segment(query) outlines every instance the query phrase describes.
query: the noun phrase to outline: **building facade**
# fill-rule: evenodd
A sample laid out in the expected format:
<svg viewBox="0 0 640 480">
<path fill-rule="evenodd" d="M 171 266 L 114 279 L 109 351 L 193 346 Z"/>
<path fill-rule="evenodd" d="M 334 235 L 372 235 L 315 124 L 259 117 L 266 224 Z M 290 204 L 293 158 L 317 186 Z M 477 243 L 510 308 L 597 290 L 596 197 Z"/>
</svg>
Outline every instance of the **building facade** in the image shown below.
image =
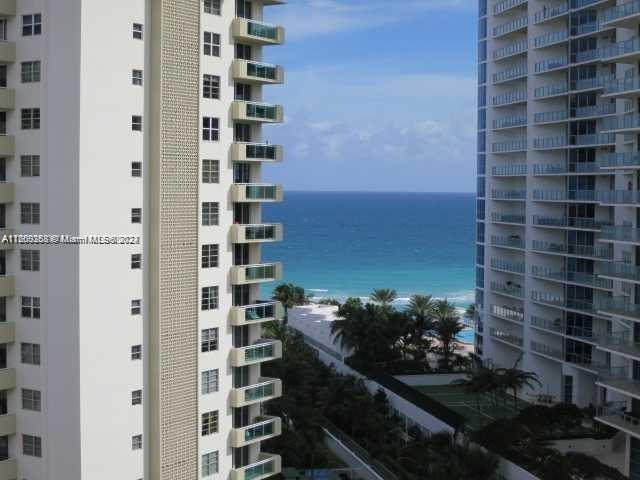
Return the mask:
<svg viewBox="0 0 640 480">
<path fill-rule="evenodd" d="M 624 468 L 632 479 L 640 479 L 640 429 L 634 419 L 640 412 L 640 156 L 638 152 L 640 128 L 640 2 L 617 0 L 479 0 L 478 93 L 477 297 L 476 348 L 483 357 L 505 367 L 520 361 L 520 368 L 538 373 L 544 385 L 536 391 L 550 401 L 574 403 L 582 407 L 593 405 L 598 409 L 597 419 L 625 433 L 627 446 Z"/>
<path fill-rule="evenodd" d="M 281 342 L 261 339 L 261 323 L 281 317 L 283 308 L 275 302 L 260 300 L 260 284 L 281 279 L 282 265 L 262 262 L 261 244 L 282 240 L 282 225 L 262 222 L 261 205 L 282 200 L 282 187 L 261 182 L 262 165 L 283 160 L 282 146 L 270 144 L 262 126 L 283 121 L 283 107 L 263 102 L 263 87 L 284 82 L 283 67 L 267 64 L 269 46 L 284 43 L 284 28 L 264 23 L 269 6 L 285 3 L 280 0 L 115 0 L 106 4 L 84 0 L 0 0 L 0 226 L 3 234 L 91 236 L 122 236 L 118 243 L 50 245 L 51 237 L 0 244 L 0 479 L 121 479 L 170 480 L 212 478 L 238 480 L 267 478 L 281 471 L 280 457 L 261 451 L 261 442 L 281 433 L 281 419 L 262 415 L 262 403 L 281 395 L 281 381 L 261 376 L 261 363 L 281 357 Z"/>
</svg>

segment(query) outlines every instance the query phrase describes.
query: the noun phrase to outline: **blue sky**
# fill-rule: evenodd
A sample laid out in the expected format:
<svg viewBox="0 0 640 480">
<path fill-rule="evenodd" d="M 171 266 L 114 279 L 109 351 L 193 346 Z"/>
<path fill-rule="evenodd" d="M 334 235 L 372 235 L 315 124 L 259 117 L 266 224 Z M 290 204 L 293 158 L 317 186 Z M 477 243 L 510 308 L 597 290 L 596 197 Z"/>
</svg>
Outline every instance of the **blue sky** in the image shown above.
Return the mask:
<svg viewBox="0 0 640 480">
<path fill-rule="evenodd" d="M 475 191 L 476 47 L 477 0 L 290 0 L 287 5 L 266 8 L 267 22 L 286 25 L 287 45 L 265 48 L 265 61 L 285 65 L 286 85 L 266 87 L 265 100 L 285 104 L 285 125 L 265 126 L 265 140 L 285 144 L 285 163 L 265 168 L 265 179 L 276 181 L 291 190 L 424 191 Z"/>
</svg>

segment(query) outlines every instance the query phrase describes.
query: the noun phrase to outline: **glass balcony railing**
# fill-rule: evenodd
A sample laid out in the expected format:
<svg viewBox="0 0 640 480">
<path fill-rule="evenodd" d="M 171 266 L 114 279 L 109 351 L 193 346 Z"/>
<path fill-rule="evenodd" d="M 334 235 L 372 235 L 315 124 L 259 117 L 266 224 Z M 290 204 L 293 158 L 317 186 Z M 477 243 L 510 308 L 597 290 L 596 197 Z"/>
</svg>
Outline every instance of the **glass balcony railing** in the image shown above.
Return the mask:
<svg viewBox="0 0 640 480">
<path fill-rule="evenodd" d="M 522 299 L 524 298 L 524 289 L 520 285 L 514 284 L 510 282 L 491 282 L 491 290 L 495 292 L 515 297 Z"/>
<path fill-rule="evenodd" d="M 242 307 L 244 310 L 244 317 L 245 321 L 249 322 L 256 321 L 260 321 L 269 318 L 276 318 L 276 302 L 261 302 L 253 305 Z"/>
<path fill-rule="evenodd" d="M 278 70 L 277 66 L 264 63 L 249 61 L 247 64 L 247 75 L 250 76 L 270 80 L 276 81 L 278 78 Z"/>
<path fill-rule="evenodd" d="M 565 94 L 569 91 L 569 87 L 566 82 L 563 82 L 554 84 L 536 88 L 534 91 L 534 98 L 543 98 L 552 96 Z"/>
<path fill-rule="evenodd" d="M 490 314 L 497 317 L 514 321 L 522 323 L 524 320 L 524 315 L 523 311 L 518 309 L 501 306 L 495 305 L 490 305 Z"/>
<path fill-rule="evenodd" d="M 496 129 L 510 128 L 514 127 L 527 126 L 527 117 L 520 115 L 514 115 L 512 116 L 505 117 L 498 119 L 493 120 L 493 128 Z"/>
<path fill-rule="evenodd" d="M 532 340 L 530 344 L 531 347 L 531 351 L 547 356 L 558 359 L 558 360 L 562 361 L 563 357 L 563 354 L 561 349 L 554 348 L 548 345 L 538 342 Z"/>
<path fill-rule="evenodd" d="M 272 240 L 276 239 L 277 226 L 274 224 L 262 224 L 258 225 L 244 225 L 245 233 L 245 238 L 248 240 Z"/>
<path fill-rule="evenodd" d="M 500 106 L 512 104 L 517 103 L 526 102 L 527 98 L 527 91 L 516 91 L 514 92 L 510 92 L 505 94 L 499 95 L 493 97 L 492 102 L 493 106 Z"/>
<path fill-rule="evenodd" d="M 593 162 L 589 162 L 587 163 L 574 163 L 567 165 L 566 163 L 554 164 L 538 164 L 534 165 L 534 175 L 551 175 L 558 174 L 581 173 L 591 173 L 599 171 L 599 165 Z"/>
<path fill-rule="evenodd" d="M 525 274 L 525 266 L 524 262 L 515 262 L 506 260 L 499 258 L 491 258 L 491 268 L 493 269 L 507 271 L 511 273 L 521 274 Z"/>
<path fill-rule="evenodd" d="M 517 236 L 507 236 L 493 235 L 491 238 L 491 245 L 495 246 L 521 249 L 525 249 L 525 240 Z"/>
<path fill-rule="evenodd" d="M 571 0 L 571 8 L 574 9 L 578 9 L 586 7 L 599 2 L 603 0 Z"/>
<path fill-rule="evenodd" d="M 535 316 L 530 316 L 530 324 L 535 327 L 546 330 L 552 331 L 558 333 L 564 333 L 564 328 L 561 319 L 552 320 L 545 319 Z"/>
<path fill-rule="evenodd" d="M 640 436 L 640 416 L 633 412 L 628 410 L 627 401 L 623 401 L 621 402 L 608 402 L 597 407 L 596 419 L 599 420 L 608 425 L 613 425 L 617 428 L 623 431 L 632 431 L 636 436 Z"/>
<path fill-rule="evenodd" d="M 640 14 L 640 0 L 634 0 L 609 8 L 604 11 L 603 18 L 603 23 L 614 21 L 619 19 L 625 17 L 637 14 Z"/>
<path fill-rule="evenodd" d="M 527 164 L 517 164 L 515 165 L 508 165 L 494 166 L 491 171 L 493 176 L 521 176 L 527 174 Z"/>
<path fill-rule="evenodd" d="M 600 265 L 600 270 L 599 274 L 603 276 L 629 281 L 640 282 L 640 267 L 632 264 L 616 261 L 618 262 L 610 262 Z"/>
<path fill-rule="evenodd" d="M 602 76 L 599 76 L 587 78 L 583 78 L 575 80 L 570 81 L 570 89 L 573 91 L 577 91 L 593 89 L 599 89 L 604 88 L 605 83 L 610 81 L 615 78 L 615 75 L 606 75 Z"/>
<path fill-rule="evenodd" d="M 496 37 L 508 34 L 515 31 L 528 27 L 528 17 L 529 16 L 525 15 L 521 17 L 514 20 L 498 26 L 493 28 L 493 36 Z"/>
<path fill-rule="evenodd" d="M 605 83 L 604 86 L 603 92 L 605 95 L 610 94 L 622 94 L 622 93 L 640 90 L 640 77 L 636 76 L 631 76 L 627 78 L 613 79 Z"/>
<path fill-rule="evenodd" d="M 263 264 L 261 265 L 249 266 L 245 267 L 245 278 L 250 281 L 262 280 L 266 280 L 276 278 L 277 270 L 277 266 L 274 264 Z"/>
<path fill-rule="evenodd" d="M 603 226 L 612 224 L 608 221 L 602 221 L 588 218 L 572 217 L 562 217 L 540 216 L 533 216 L 533 224 L 539 226 L 547 227 L 568 228 L 595 230 L 600 230 Z"/>
<path fill-rule="evenodd" d="M 580 135 L 573 135 L 569 136 L 569 146 L 579 146 L 602 145 L 615 145 L 615 134 L 611 133 L 598 133 L 600 134 Z"/>
<path fill-rule="evenodd" d="M 520 65 L 516 67 L 498 72 L 493 75 L 493 83 L 498 83 L 520 78 L 527 76 L 527 68 L 526 64 L 524 65 Z"/>
<path fill-rule="evenodd" d="M 519 152 L 527 150 L 527 141 L 523 139 L 514 141 L 502 142 L 493 143 L 492 148 L 492 153 L 500 153 Z"/>
<path fill-rule="evenodd" d="M 532 275 L 543 278 L 555 281 L 571 283 L 594 288 L 608 289 L 612 289 L 613 285 L 612 281 L 607 279 L 601 278 L 594 274 L 579 272 L 568 272 L 561 270 L 560 271 L 534 265 L 532 268 Z"/>
<path fill-rule="evenodd" d="M 274 185 L 266 185 L 246 184 L 245 187 L 245 194 L 247 199 L 252 200 L 277 200 L 278 196 L 278 187 Z"/>
<path fill-rule="evenodd" d="M 253 402 L 258 401 L 262 399 L 271 397 L 276 394 L 276 387 L 275 382 L 271 381 L 267 381 L 254 386 L 244 388 L 244 402 Z"/>
<path fill-rule="evenodd" d="M 276 349 L 274 341 L 260 341 L 262 342 L 251 346 L 244 349 L 244 358 L 245 362 L 254 362 L 263 360 L 275 357 L 276 353 Z"/>
<path fill-rule="evenodd" d="M 251 118 L 269 120 L 275 121 L 278 120 L 278 107 L 274 105 L 256 103 L 250 102 L 246 102 L 246 113 L 247 117 Z"/>
<path fill-rule="evenodd" d="M 568 146 L 566 135 L 562 137 L 555 137 L 535 138 L 533 148 L 536 149 L 545 149 L 560 148 L 564 148 Z"/>
<path fill-rule="evenodd" d="M 501 329 L 491 328 L 490 331 L 490 336 L 497 339 L 519 346 L 523 346 L 523 340 L 522 336 L 516 335 L 509 332 Z"/>
<path fill-rule="evenodd" d="M 634 243 L 640 243 L 640 229 L 629 226 L 607 226 L 602 229 L 600 236 L 600 240 L 607 240 Z"/>
<path fill-rule="evenodd" d="M 277 146 L 273 145 L 263 144 L 246 144 L 245 146 L 247 159 L 258 159 L 277 160 Z"/>
<path fill-rule="evenodd" d="M 507 223 L 512 224 L 523 225 L 526 223 L 526 219 L 525 215 L 513 214 L 505 214 L 496 212 L 492 212 L 492 222 Z"/>
<path fill-rule="evenodd" d="M 640 116 L 633 114 L 631 115 L 618 116 L 604 119 L 603 126 L 603 130 L 609 130 L 613 131 L 617 130 L 636 129 L 640 129 Z"/>
<path fill-rule="evenodd" d="M 560 122 L 568 120 L 569 116 L 568 111 L 564 110 L 565 111 L 555 111 L 535 113 L 534 116 L 534 122 L 538 124 L 542 123 L 555 122 Z"/>
<path fill-rule="evenodd" d="M 601 168 L 617 168 L 636 167 L 640 167 L 640 153 L 636 152 L 626 152 L 624 153 L 612 153 L 601 156 L 599 160 L 599 164 Z"/>
<path fill-rule="evenodd" d="M 569 7 L 568 3 L 564 3 L 560 5 L 553 7 L 548 7 L 546 5 L 543 9 L 539 11 L 534 14 L 534 22 L 539 23 L 556 18 L 565 14 L 569 11 Z"/>
<path fill-rule="evenodd" d="M 628 55 L 640 52 L 640 37 L 634 37 L 634 38 L 624 41 L 613 44 L 606 47 L 601 48 L 601 54 L 600 58 L 604 59 L 608 59 L 621 56 Z"/>
<path fill-rule="evenodd" d="M 525 39 L 494 50 L 493 56 L 495 61 L 500 59 L 526 52 L 528 49 L 528 43 L 526 39 Z"/>
<path fill-rule="evenodd" d="M 565 244 L 545 241 L 533 240 L 532 243 L 532 248 L 534 251 L 550 253 L 572 255 L 596 258 L 601 259 L 613 259 L 613 250 L 611 246 L 601 247 L 585 245 L 581 245 Z"/>
<path fill-rule="evenodd" d="M 247 25 L 247 31 L 249 35 L 258 37 L 270 40 L 277 41 L 278 39 L 278 29 L 276 26 L 270 25 L 263 23 L 250 20 Z"/>
<path fill-rule="evenodd" d="M 604 312 L 625 317 L 636 318 L 636 319 L 640 318 L 640 305 L 631 302 L 625 297 L 609 297 L 598 300 L 597 305 L 597 310 Z"/>
<path fill-rule="evenodd" d="M 603 104 L 584 107 L 572 108 L 570 113 L 572 118 L 582 118 L 608 115 L 615 114 L 616 110 L 615 103 L 607 103 Z"/>
<path fill-rule="evenodd" d="M 578 25 L 571 26 L 570 32 L 572 36 L 578 36 L 596 32 L 600 30 L 602 26 L 601 22 L 596 21 L 592 21 Z"/>
<path fill-rule="evenodd" d="M 259 462 L 255 464 L 248 466 L 244 468 L 244 475 L 243 480 L 252 480 L 265 477 L 269 475 L 273 475 L 277 473 L 276 460 L 274 459 L 267 459 Z"/>
<path fill-rule="evenodd" d="M 620 204 L 631 205 L 640 203 L 640 192 L 637 192 L 625 190 L 615 190 L 613 191 L 600 191 L 598 197 L 599 202 L 603 204 L 609 204 L 613 205 Z"/>
<path fill-rule="evenodd" d="M 276 424 L 277 420 L 273 418 L 270 418 L 266 420 L 261 420 L 268 417 L 259 417 L 254 425 L 247 427 L 244 431 L 244 442 L 251 442 L 265 437 L 274 435 L 276 432 Z"/>
<path fill-rule="evenodd" d="M 528 0 L 504 0 L 499 2 L 494 5 L 493 10 L 494 15 L 498 15 L 518 6 L 526 4 Z"/>
<path fill-rule="evenodd" d="M 570 56 L 570 63 L 579 63 L 591 61 L 596 60 L 602 58 L 602 51 L 599 49 L 595 49 L 591 50 L 587 50 L 573 53 Z"/>
<path fill-rule="evenodd" d="M 558 31 L 538 36 L 534 40 L 534 45 L 536 48 L 540 48 L 557 43 L 565 41 L 569 38 L 569 32 L 566 30 Z"/>
<path fill-rule="evenodd" d="M 535 63 L 534 68 L 535 73 L 542 73 L 553 70 L 566 67 L 569 62 L 567 56 L 561 56 L 557 57 L 548 59 Z"/>
<path fill-rule="evenodd" d="M 507 190 L 499 189 L 492 189 L 492 198 L 498 200 L 526 200 L 526 190 L 512 189 Z"/>
</svg>

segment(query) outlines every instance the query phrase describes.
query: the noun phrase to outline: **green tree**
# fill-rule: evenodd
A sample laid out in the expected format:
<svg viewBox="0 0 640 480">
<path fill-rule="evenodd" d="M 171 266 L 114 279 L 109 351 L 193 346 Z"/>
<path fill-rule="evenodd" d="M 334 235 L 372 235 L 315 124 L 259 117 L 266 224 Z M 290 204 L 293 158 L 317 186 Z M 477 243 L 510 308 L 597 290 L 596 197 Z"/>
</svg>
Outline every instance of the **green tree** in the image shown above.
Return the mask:
<svg viewBox="0 0 640 480">
<path fill-rule="evenodd" d="M 435 310 L 435 319 L 433 330 L 435 336 L 438 342 L 438 346 L 434 349 L 441 357 L 439 362 L 440 368 L 447 371 L 450 370 L 452 360 L 456 351 L 460 349 L 460 344 L 457 340 L 457 335 L 463 330 L 464 326 L 460 321 L 457 311 L 454 305 L 449 302 L 445 299 L 436 301 Z"/>
<path fill-rule="evenodd" d="M 370 296 L 371 300 L 384 306 L 390 306 L 397 298 L 397 292 L 392 289 L 375 289 Z"/>
<path fill-rule="evenodd" d="M 505 390 L 511 390 L 513 399 L 513 409 L 514 415 L 518 413 L 517 402 L 517 392 L 525 387 L 533 389 L 535 385 L 542 386 L 542 384 L 537 374 L 533 372 L 527 372 L 517 368 L 518 365 L 522 357 L 520 357 L 511 368 L 504 368 L 498 369 L 502 384 Z"/>
<path fill-rule="evenodd" d="M 281 284 L 274 288 L 272 299 L 281 302 L 284 307 L 284 323 L 288 323 L 288 310 L 296 306 L 305 304 L 308 300 L 304 288 L 295 285 L 291 283 L 286 284 Z"/>
<path fill-rule="evenodd" d="M 415 351 L 416 358 L 421 361 L 425 359 L 427 353 L 431 348 L 432 341 L 429 337 L 433 329 L 434 324 L 433 321 L 435 313 L 435 303 L 431 295 L 411 295 L 406 313 L 410 320 L 410 326 L 408 330 L 410 343 Z"/>
<path fill-rule="evenodd" d="M 475 317 L 476 311 L 476 307 L 475 303 L 472 303 L 466 308 L 465 313 L 465 317 L 469 318 L 470 319 L 474 319 Z"/>
</svg>

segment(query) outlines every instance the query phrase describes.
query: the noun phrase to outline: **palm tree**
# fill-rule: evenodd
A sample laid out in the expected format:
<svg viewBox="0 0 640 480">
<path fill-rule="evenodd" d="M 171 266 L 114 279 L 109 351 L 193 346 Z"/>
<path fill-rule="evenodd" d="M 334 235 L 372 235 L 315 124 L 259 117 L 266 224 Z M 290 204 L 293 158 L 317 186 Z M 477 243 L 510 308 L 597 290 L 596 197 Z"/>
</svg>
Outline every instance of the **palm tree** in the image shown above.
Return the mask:
<svg viewBox="0 0 640 480">
<path fill-rule="evenodd" d="M 472 319 L 475 317 L 476 309 L 475 303 L 472 303 L 466 308 L 465 313 L 465 317 Z"/>
<path fill-rule="evenodd" d="M 424 355 L 429 349 L 431 342 L 425 335 L 433 329 L 433 320 L 435 308 L 435 304 L 431 295 L 412 295 L 410 299 L 406 313 L 411 320 L 410 336 L 410 340 L 414 347 Z"/>
<path fill-rule="evenodd" d="M 460 347 L 457 341 L 457 335 L 463 330 L 464 326 L 459 320 L 459 317 L 455 306 L 446 300 L 436 300 L 435 309 L 435 314 L 436 320 L 433 327 L 434 335 L 440 343 L 436 350 L 442 356 L 441 361 L 441 367 L 448 371 L 451 365 L 451 360 L 455 353 Z"/>
<path fill-rule="evenodd" d="M 392 302 L 396 300 L 397 296 L 397 292 L 392 289 L 375 289 L 370 296 L 371 300 L 375 302 L 379 303 L 383 306 L 389 306 Z"/>
<path fill-rule="evenodd" d="M 288 323 L 288 309 L 298 305 L 302 305 L 307 302 L 307 298 L 305 294 L 304 288 L 295 285 L 291 283 L 279 285 L 274 289 L 272 299 L 281 302 L 284 307 L 284 323 Z"/>
<path fill-rule="evenodd" d="M 501 382 L 505 390 L 511 390 L 513 395 L 514 410 L 514 414 L 518 413 L 517 404 L 517 392 L 523 388 L 526 387 L 533 389 L 535 385 L 542 386 L 542 384 L 537 374 L 533 372 L 528 372 L 518 369 L 517 366 L 520 361 L 520 357 L 511 368 L 502 368 L 497 370 L 501 378 Z"/>
</svg>

